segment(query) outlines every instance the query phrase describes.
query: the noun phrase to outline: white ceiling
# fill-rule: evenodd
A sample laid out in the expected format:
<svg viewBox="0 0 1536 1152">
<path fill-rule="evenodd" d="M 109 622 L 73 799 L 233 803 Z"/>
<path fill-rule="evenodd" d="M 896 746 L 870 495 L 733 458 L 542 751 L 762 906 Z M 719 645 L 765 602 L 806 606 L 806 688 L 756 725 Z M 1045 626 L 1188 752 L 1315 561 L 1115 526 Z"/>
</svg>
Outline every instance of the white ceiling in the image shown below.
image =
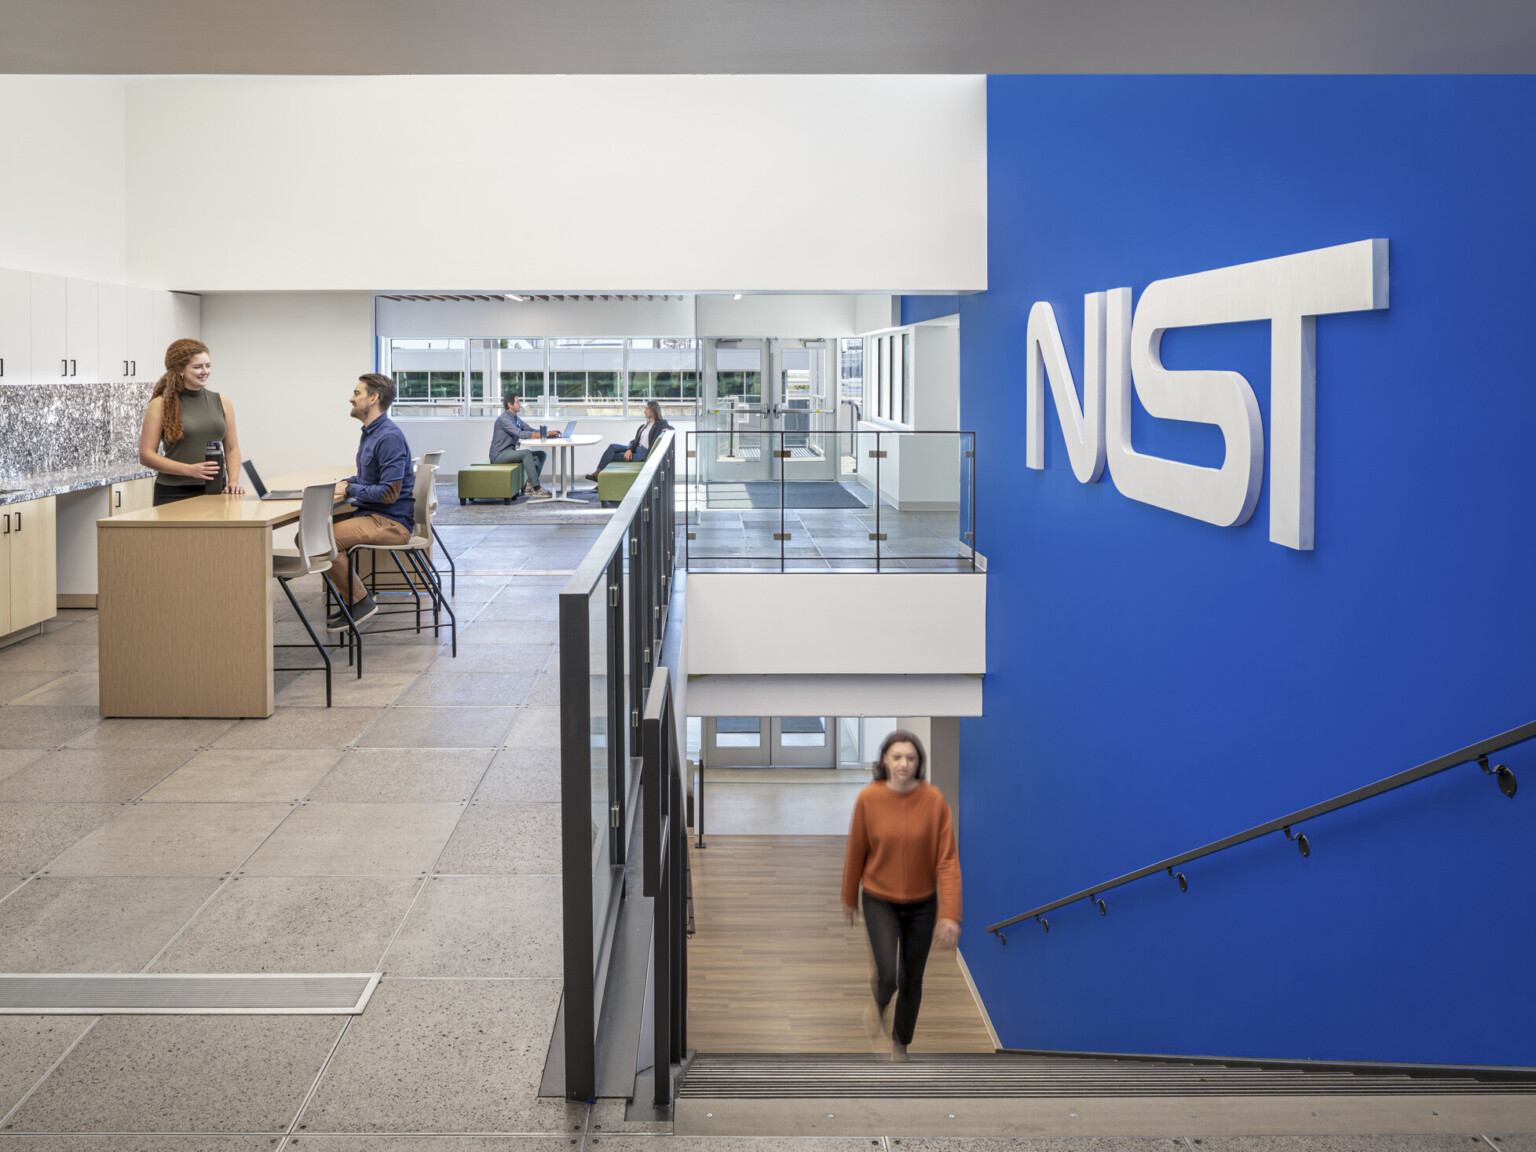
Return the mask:
<svg viewBox="0 0 1536 1152">
<path fill-rule="evenodd" d="M 0 73 L 195 74 L 817 73 L 1526 72 L 1536 70 L 1536 5 L 1527 0 L 430 0 L 0 0 Z"/>
</svg>

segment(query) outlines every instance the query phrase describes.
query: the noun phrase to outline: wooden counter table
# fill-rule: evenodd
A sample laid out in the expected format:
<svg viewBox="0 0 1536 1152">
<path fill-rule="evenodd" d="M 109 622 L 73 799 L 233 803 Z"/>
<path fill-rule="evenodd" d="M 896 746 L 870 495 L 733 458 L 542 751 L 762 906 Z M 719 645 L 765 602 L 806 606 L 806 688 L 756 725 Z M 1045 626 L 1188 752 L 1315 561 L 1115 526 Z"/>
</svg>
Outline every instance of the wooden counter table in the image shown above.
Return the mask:
<svg viewBox="0 0 1536 1152">
<path fill-rule="evenodd" d="M 100 714 L 109 717 L 267 717 L 274 711 L 272 567 L 273 529 L 299 520 L 300 500 L 262 501 L 249 492 L 244 496 L 206 495 L 98 521 L 98 582 Z M 337 465 L 283 476 L 270 483 L 273 489 L 295 489 L 342 479 L 355 471 L 351 465 Z"/>
</svg>

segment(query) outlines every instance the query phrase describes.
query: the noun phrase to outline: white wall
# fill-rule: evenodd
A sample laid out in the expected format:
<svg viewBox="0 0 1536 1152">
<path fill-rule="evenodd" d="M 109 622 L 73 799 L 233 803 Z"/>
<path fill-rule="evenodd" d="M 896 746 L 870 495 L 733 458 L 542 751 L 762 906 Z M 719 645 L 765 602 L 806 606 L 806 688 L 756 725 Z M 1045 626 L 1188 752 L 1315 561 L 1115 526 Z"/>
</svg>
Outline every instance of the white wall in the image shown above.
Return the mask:
<svg viewBox="0 0 1536 1152">
<path fill-rule="evenodd" d="M 4 158 L 4 179 L 0 181 L 0 266 L 115 283 L 126 282 L 125 167 L 125 87 L 123 79 L 111 77 L 0 75 L 0 157 Z M 174 186 L 178 173 L 162 171 L 153 175 L 155 195 L 179 201 Z M 190 179 L 184 154 L 178 166 L 181 179 Z"/>
<path fill-rule="evenodd" d="M 256 463 L 268 484 L 284 473 L 333 464 L 350 464 L 355 458 L 360 426 L 350 416 L 350 393 L 360 375 L 373 371 L 372 297 L 359 292 L 206 295 L 202 301 L 202 339 L 209 345 L 214 368 L 210 386 L 234 400 L 241 451 Z"/>
<path fill-rule="evenodd" d="M 354 290 L 952 292 L 986 288 L 986 161 L 984 76 L 745 76 L 512 76 L 182 77 L 132 79 L 127 96 L 129 271 L 135 281 L 190 290 Z M 198 196 L 165 195 L 166 174 L 185 168 L 196 144 Z"/>
<path fill-rule="evenodd" d="M 512 338 L 605 336 L 692 336 L 695 328 L 694 305 L 692 296 L 674 296 L 671 300 L 609 301 L 398 301 L 380 297 L 376 303 L 379 336 Z"/>
<path fill-rule="evenodd" d="M 898 573 L 694 573 L 689 574 L 685 638 L 690 676 L 727 675 L 979 675 L 986 671 L 985 644 L 986 577 L 979 574 Z M 760 615 L 742 610 L 743 605 L 773 604 L 772 626 L 766 628 Z"/>
<path fill-rule="evenodd" d="M 801 337 L 836 337 L 857 335 L 864 331 L 858 325 L 860 316 L 871 310 L 878 314 L 882 302 L 889 308 L 889 296 L 780 294 L 770 295 L 743 295 L 739 301 L 730 294 L 697 296 L 697 331 L 699 336 L 736 337 L 766 336 L 790 338 Z"/>
</svg>

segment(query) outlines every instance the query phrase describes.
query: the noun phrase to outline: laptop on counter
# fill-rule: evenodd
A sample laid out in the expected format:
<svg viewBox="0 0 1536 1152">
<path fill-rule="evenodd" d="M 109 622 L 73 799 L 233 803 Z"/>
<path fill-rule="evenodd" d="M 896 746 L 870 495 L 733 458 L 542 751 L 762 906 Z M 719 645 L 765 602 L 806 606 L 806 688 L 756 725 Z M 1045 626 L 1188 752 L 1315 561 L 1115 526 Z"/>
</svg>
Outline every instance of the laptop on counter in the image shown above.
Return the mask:
<svg viewBox="0 0 1536 1152">
<path fill-rule="evenodd" d="M 259 499 L 263 501 L 274 500 L 301 500 L 303 496 L 302 490 L 286 490 L 268 491 L 254 465 L 249 459 L 242 463 L 245 470 Z"/>
</svg>

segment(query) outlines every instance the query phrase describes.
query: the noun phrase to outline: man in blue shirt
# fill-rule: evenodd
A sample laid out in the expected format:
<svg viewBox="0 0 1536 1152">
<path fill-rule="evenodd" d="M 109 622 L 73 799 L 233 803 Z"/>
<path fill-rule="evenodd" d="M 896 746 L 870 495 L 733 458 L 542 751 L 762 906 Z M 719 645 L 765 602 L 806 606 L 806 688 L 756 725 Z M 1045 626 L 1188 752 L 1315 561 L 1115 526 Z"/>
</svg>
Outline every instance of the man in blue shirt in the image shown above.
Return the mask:
<svg viewBox="0 0 1536 1152">
<path fill-rule="evenodd" d="M 357 510 L 351 517 L 334 522 L 334 533 L 339 554 L 332 567 L 333 582 L 349 605 L 353 619 L 359 623 L 377 612 L 375 600 L 349 568 L 347 553 L 351 547 L 365 543 L 401 545 L 410 541 L 414 524 L 414 480 L 411 452 L 403 432 L 386 414 L 397 394 L 393 380 L 377 373 L 361 375 L 351 395 L 351 415 L 363 424 L 356 460 L 357 473 L 336 485 L 337 499 L 350 499 Z M 335 632 L 347 627 L 346 618 L 338 611 L 328 617 L 327 627 Z"/>
<path fill-rule="evenodd" d="M 508 392 L 504 397 L 504 411 L 496 418 L 489 454 L 491 463 L 520 463 L 528 480 L 523 487 L 537 497 L 547 497 L 552 495 L 540 485 L 542 469 L 547 453 L 519 447 L 521 436 L 537 437 L 537 430 L 522 420 L 519 414 L 522 404 L 520 395 Z M 558 436 L 558 431 L 550 434 L 551 438 Z"/>
</svg>

